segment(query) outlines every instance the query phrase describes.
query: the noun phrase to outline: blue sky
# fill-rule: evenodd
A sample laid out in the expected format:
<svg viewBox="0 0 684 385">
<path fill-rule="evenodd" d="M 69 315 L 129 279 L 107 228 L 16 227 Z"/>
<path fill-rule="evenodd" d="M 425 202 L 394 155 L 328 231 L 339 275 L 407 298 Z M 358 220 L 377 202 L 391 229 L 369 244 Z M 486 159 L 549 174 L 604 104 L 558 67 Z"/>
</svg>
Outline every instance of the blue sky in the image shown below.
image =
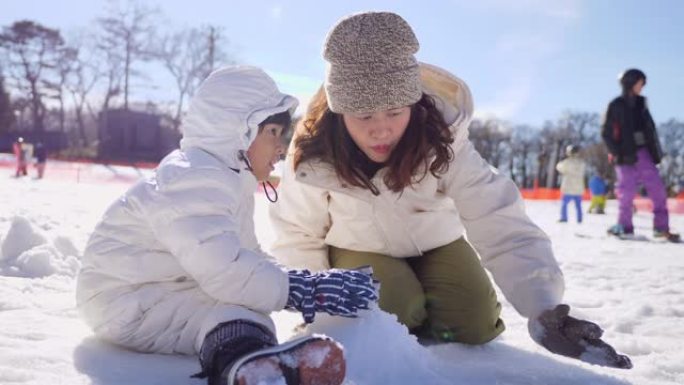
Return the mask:
<svg viewBox="0 0 684 385">
<path fill-rule="evenodd" d="M 446 68 L 467 82 L 473 93 L 477 114 L 481 116 L 493 115 L 517 123 L 540 125 L 546 120 L 558 118 L 564 110 L 603 112 L 608 101 L 619 93 L 617 75 L 627 67 L 639 67 L 648 74 L 648 84 L 644 91 L 657 122 L 673 118 L 684 119 L 684 37 L 684 1 L 678 0 L 491 0 L 331 1 L 295 0 L 287 1 L 149 0 L 142 3 L 159 7 L 167 20 L 159 25 L 196 26 L 207 24 L 221 26 L 231 43 L 230 49 L 240 62 L 261 66 L 274 76 L 283 90 L 295 94 L 305 102 L 322 82 L 325 65 L 320 52 L 327 30 L 341 17 L 362 10 L 388 10 L 400 13 L 412 26 L 421 44 L 417 59 Z M 105 0 L 6 0 L 0 13 L 0 25 L 6 26 L 19 19 L 31 19 L 67 33 L 90 26 L 95 17 L 105 14 Z M 174 85 L 160 75 L 157 89 L 141 88 L 135 89 L 131 99 L 162 98 L 173 99 Z"/>
</svg>

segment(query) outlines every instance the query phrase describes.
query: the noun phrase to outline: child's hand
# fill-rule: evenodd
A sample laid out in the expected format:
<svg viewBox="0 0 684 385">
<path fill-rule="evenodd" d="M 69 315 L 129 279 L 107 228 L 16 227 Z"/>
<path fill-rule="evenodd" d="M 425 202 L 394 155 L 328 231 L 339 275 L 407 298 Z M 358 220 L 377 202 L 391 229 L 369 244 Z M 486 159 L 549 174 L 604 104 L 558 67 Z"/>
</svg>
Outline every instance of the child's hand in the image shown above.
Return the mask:
<svg viewBox="0 0 684 385">
<path fill-rule="evenodd" d="M 294 308 L 302 312 L 305 322 L 309 323 L 313 322 L 316 312 L 325 312 L 329 314 L 350 317 L 355 317 L 359 309 L 368 309 L 370 303 L 378 300 L 378 291 L 372 277 L 372 271 L 332 269 L 316 273 L 312 273 L 307 270 L 293 270 L 288 272 L 289 276 L 290 290 L 286 308 Z"/>
</svg>

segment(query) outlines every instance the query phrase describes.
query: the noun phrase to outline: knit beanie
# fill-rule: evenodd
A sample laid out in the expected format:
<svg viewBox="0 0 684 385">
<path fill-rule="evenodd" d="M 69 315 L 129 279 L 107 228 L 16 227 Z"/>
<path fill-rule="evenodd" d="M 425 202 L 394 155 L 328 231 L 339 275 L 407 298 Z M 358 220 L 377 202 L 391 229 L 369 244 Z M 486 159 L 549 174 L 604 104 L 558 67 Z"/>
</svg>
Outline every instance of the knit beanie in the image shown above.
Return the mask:
<svg viewBox="0 0 684 385">
<path fill-rule="evenodd" d="M 416 103 L 422 97 L 422 88 L 420 80 L 418 63 L 414 55 L 418 50 L 419 44 L 414 33 L 408 23 L 398 15 L 390 12 L 365 12 L 346 17 L 339 21 L 328 34 L 325 42 L 323 55 L 328 64 L 324 86 L 330 110 L 337 113 L 359 113 L 372 112 L 406 106 Z"/>
</svg>

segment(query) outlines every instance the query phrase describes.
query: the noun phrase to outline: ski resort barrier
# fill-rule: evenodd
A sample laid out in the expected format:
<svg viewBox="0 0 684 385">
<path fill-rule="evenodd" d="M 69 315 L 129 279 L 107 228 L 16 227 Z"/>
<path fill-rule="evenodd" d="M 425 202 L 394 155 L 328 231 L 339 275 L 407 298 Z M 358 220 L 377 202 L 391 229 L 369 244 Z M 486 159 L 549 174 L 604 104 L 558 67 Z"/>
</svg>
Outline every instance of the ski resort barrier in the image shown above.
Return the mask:
<svg viewBox="0 0 684 385">
<path fill-rule="evenodd" d="M 524 199 L 529 200 L 561 200 L 561 194 L 560 189 L 544 188 L 538 188 L 536 189 L 520 189 L 521 193 Z M 678 197 L 669 198 L 667 203 L 669 213 L 684 214 L 684 191 L 677 196 Z M 634 207 L 639 211 L 648 212 L 652 212 L 652 202 L 646 197 L 638 197 L 634 199 Z M 583 195 L 583 200 L 591 200 L 591 195 L 587 189 Z"/>
</svg>

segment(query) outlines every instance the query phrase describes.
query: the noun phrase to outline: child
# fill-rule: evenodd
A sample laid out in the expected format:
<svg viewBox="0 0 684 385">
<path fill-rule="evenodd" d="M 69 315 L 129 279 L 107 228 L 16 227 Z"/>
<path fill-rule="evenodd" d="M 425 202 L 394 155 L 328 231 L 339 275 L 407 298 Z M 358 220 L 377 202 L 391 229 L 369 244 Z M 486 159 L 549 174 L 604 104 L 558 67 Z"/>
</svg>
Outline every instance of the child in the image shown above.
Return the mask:
<svg viewBox="0 0 684 385">
<path fill-rule="evenodd" d="M 591 194 L 591 202 L 587 213 L 593 213 L 594 211 L 598 214 L 605 214 L 605 210 L 606 198 L 607 187 L 605 182 L 603 178 L 599 175 L 595 174 L 590 178 L 589 183 L 589 187 Z"/>
<path fill-rule="evenodd" d="M 576 145 L 568 145 L 566 148 L 566 154 L 567 158 L 561 161 L 556 166 L 556 170 L 562 175 L 561 190 L 562 195 L 561 216 L 559 222 L 567 222 L 567 206 L 570 201 L 574 202 L 577 214 L 577 222 L 582 223 L 582 211 L 581 206 L 582 196 L 584 192 L 584 184 L 585 162 L 579 156 L 580 147 Z"/>
<path fill-rule="evenodd" d="M 296 134 L 283 171 L 279 201 L 270 212 L 278 237 L 272 248 L 275 255 L 291 266 L 322 270 L 332 267 L 347 268 L 370 265 L 381 284 L 379 307 L 394 314 L 414 334 L 442 342 L 485 344 L 504 331 L 497 294 L 483 266 L 489 269 L 504 293 L 519 313 L 528 318 L 531 336 L 550 351 L 579 359 L 589 346 L 612 367 L 631 367 L 628 357 L 619 355 L 599 338 L 597 325 L 568 316 L 569 306 L 561 304 L 564 282 L 547 236 L 526 216 L 520 194 L 512 180 L 494 171 L 476 152 L 466 132 L 474 108 L 466 83 L 439 67 L 418 63 L 414 55 L 420 46 L 409 24 L 397 14 L 388 12 L 365 12 L 343 18 L 329 31 L 323 52 L 328 65 L 323 89 L 313 98 Z"/>
<path fill-rule="evenodd" d="M 360 271 L 333 270 L 312 274 L 305 270 L 284 270 L 260 250 L 254 231 L 253 212 L 257 181 L 265 181 L 284 150 L 280 137 L 288 126 L 297 102 L 293 97 L 280 93 L 272 79 L 255 67 L 231 67 L 214 71 L 199 87 L 182 126 L 183 136 L 179 149 L 166 156 L 150 179 L 139 182 L 110 206 L 88 241 L 77 286 L 77 303 L 86 321 L 100 338 L 140 352 L 198 354 L 202 371 L 196 376 L 208 378 L 208 384 L 248 384 L 294 377 L 302 384 L 340 384 L 344 379 L 345 363 L 341 346 L 330 338 L 320 336 L 308 337 L 278 346 L 270 313 L 287 307 L 301 311 L 306 322 L 313 322 L 314 312 L 323 311 L 333 315 L 353 316 L 377 298 L 370 275 Z M 320 357 L 315 363 L 306 357 Z"/>
</svg>

